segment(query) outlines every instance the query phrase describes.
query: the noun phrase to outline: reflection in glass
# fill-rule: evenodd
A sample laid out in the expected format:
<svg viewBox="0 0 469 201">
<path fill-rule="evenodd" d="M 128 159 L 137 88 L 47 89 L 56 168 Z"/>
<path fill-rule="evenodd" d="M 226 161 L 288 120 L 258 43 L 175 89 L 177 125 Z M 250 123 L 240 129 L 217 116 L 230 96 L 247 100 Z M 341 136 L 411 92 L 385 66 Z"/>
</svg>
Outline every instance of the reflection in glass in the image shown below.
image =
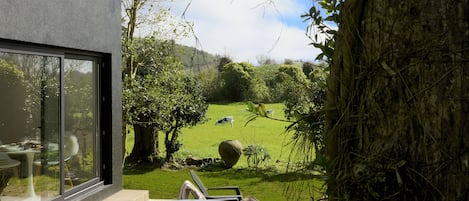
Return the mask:
<svg viewBox="0 0 469 201">
<path fill-rule="evenodd" d="M 92 60 L 64 59 L 58 56 L 45 56 L 5 52 L 0 50 L 0 200 L 7 198 L 33 198 L 41 200 L 51 200 L 64 192 L 78 185 L 99 177 L 98 158 L 98 125 L 97 121 L 98 117 L 98 79 L 97 62 Z M 61 87 L 61 73 L 63 78 Z"/>
<path fill-rule="evenodd" d="M 87 60 L 65 59 L 64 66 L 64 85 L 65 117 L 64 156 L 65 164 L 64 168 L 65 172 L 65 181 L 71 184 L 64 187 L 68 189 L 78 184 L 85 182 L 98 176 L 97 171 L 96 162 L 97 158 L 96 154 L 97 124 L 97 107 L 96 66 L 96 62 Z"/>
<path fill-rule="evenodd" d="M 58 164 L 49 161 L 58 161 L 59 157 L 58 149 L 60 129 L 60 57 L 10 53 L 0 52 L 0 152 L 6 153 L 8 157 L 20 162 L 19 166 L 11 168 L 1 168 L 0 160 L 0 177 L 11 172 L 18 177 L 10 177 L 5 183 L 9 184 L 0 190 L 1 196 L 12 197 L 34 197 L 51 198 L 60 194 L 60 181 Z"/>
</svg>

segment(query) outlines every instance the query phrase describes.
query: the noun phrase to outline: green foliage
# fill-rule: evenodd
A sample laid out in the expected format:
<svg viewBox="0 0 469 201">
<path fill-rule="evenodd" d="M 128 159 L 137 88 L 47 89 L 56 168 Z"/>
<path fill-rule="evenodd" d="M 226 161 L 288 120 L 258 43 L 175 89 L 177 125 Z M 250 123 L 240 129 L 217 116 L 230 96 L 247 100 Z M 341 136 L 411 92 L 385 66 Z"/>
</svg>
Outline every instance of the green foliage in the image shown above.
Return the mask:
<svg viewBox="0 0 469 201">
<path fill-rule="evenodd" d="M 165 132 L 165 144 L 167 156 L 165 157 L 169 160 L 172 154 L 179 150 L 181 145 L 178 141 L 179 132 L 182 127 L 193 126 L 197 123 L 203 121 L 206 110 L 208 106 L 203 98 L 201 89 L 197 82 L 191 77 L 182 71 L 182 65 L 174 55 L 173 47 L 174 41 L 159 41 L 150 37 L 149 38 L 135 39 L 136 54 L 134 56 L 138 69 L 133 79 L 129 76 L 124 76 L 123 108 L 127 115 L 126 123 L 131 124 L 137 124 L 146 127 L 155 127 Z"/>
<path fill-rule="evenodd" d="M 257 117 L 263 117 L 274 120 L 279 121 L 292 123 L 293 122 L 287 119 L 274 118 L 273 116 L 268 114 L 266 105 L 262 103 L 256 104 L 250 101 L 247 102 L 247 107 L 246 111 L 250 113 L 250 114 L 247 118 L 245 123 L 244 126 L 246 126 L 251 122 L 257 119 Z"/>
<path fill-rule="evenodd" d="M 315 69 L 315 65 L 313 63 L 309 62 L 304 62 L 306 63 L 303 63 L 302 67 L 303 73 L 307 76 Z"/>
<path fill-rule="evenodd" d="M 203 96 L 208 100 L 206 101 L 212 102 L 223 101 L 221 79 L 218 72 L 215 68 L 204 68 L 206 69 L 202 69 L 195 74 L 196 79 L 200 85 L 201 87 Z"/>
<path fill-rule="evenodd" d="M 277 86 L 276 90 L 284 101 L 285 107 L 284 112 L 287 119 L 291 124 L 285 128 L 287 132 L 292 134 L 290 143 L 293 150 L 290 156 L 292 161 L 299 158 L 309 164 L 323 165 L 323 163 L 313 163 L 316 153 L 320 153 L 324 145 L 324 113 L 322 110 L 325 98 L 326 82 L 327 72 L 322 68 L 316 68 L 309 76 L 308 80 L 302 70 L 298 67 L 290 65 L 281 66 L 275 76 Z M 275 120 L 280 120 L 267 115 L 265 104 L 261 104 L 247 103 L 248 110 L 251 114 L 247 120 L 246 125 L 259 117 L 262 117 Z"/>
<path fill-rule="evenodd" d="M 287 119 L 294 119 L 298 115 L 302 114 L 307 113 L 312 106 L 310 82 L 299 67 L 292 65 L 282 65 L 279 69 L 275 76 L 276 83 L 273 94 L 274 96 L 274 100 L 283 100 L 286 107 L 284 111 Z"/>
<path fill-rule="evenodd" d="M 265 82 L 267 89 L 268 87 L 269 93 L 268 98 L 267 98 L 262 102 L 281 102 L 284 101 L 280 99 L 278 95 L 274 90 L 277 84 L 277 80 L 275 78 L 276 73 L 279 71 L 280 65 L 274 64 L 266 64 L 256 68 L 256 72 L 261 79 Z"/>
<path fill-rule="evenodd" d="M 195 72 L 202 72 L 200 71 L 215 69 L 215 68 L 219 63 L 222 58 L 220 56 L 211 54 L 201 50 L 197 49 L 196 48 L 178 44 L 175 44 L 175 49 L 176 55 L 181 61 L 186 69 Z"/>
<path fill-rule="evenodd" d="M 236 101 L 240 101 L 244 100 L 245 96 L 245 92 L 247 91 L 250 86 L 250 81 L 252 77 L 254 71 L 254 67 L 247 63 L 229 63 L 223 67 L 222 75 L 223 83 L 223 90 L 225 95 L 229 100 Z"/>
<path fill-rule="evenodd" d="M 213 158 L 218 156 L 218 146 L 221 141 L 229 139 L 238 139 L 243 144 L 260 144 L 268 148 L 267 152 L 272 158 L 267 167 L 265 163 L 261 163 L 258 171 L 252 168 L 248 168 L 246 156 L 241 156 L 240 160 L 232 169 L 217 171 L 202 171 L 198 173 L 206 186 L 215 186 L 236 185 L 240 187 L 245 197 L 251 195 L 261 200 L 311 200 L 312 194 L 317 201 L 323 193 L 322 185 L 323 181 L 317 178 L 309 172 L 284 173 L 291 146 L 286 144 L 286 136 L 282 134 L 288 123 L 261 118 L 257 119 L 255 123 L 244 126 L 243 123 L 247 115 L 245 102 L 224 104 L 210 104 L 207 114 L 208 121 L 191 128 L 183 128 L 180 138 L 184 145 L 176 155 L 179 159 L 189 156 L 203 158 L 208 157 Z M 150 197 L 154 199 L 171 199 L 178 195 L 180 186 L 184 180 L 190 180 L 189 169 L 174 170 L 152 169 L 147 171 L 137 170 L 131 172 L 125 171 L 123 176 L 124 188 L 131 189 L 150 189 Z M 235 127 L 215 125 L 216 120 L 229 114 L 235 117 Z M 298 198 L 293 199 L 290 195 L 285 194 L 287 188 L 290 188 L 297 185 Z M 283 105 L 277 102 L 276 104 L 265 104 L 265 108 L 281 112 Z M 264 189 L 272 189 L 267 191 Z"/>
<path fill-rule="evenodd" d="M 4 84 L 2 87 L 11 87 L 17 85 L 24 85 L 23 81 L 24 77 L 23 72 L 17 68 L 16 64 L 5 59 L 0 59 L 0 75 L 2 79 L 1 79 Z"/>
<path fill-rule="evenodd" d="M 32 108 L 27 107 L 31 104 L 31 97 L 28 97 L 27 90 L 27 84 L 25 81 L 25 74 L 19 69 L 15 63 L 2 58 L 0 58 L 0 82 L 1 100 L 0 109 L 1 113 L 0 118 L 0 128 L 5 132 L 15 132 L 15 136 L 23 136 L 26 132 L 31 132 L 26 129 L 28 126 L 28 112 L 26 112 Z M 5 136 L 1 136 L 2 140 L 7 144 L 8 140 Z"/>
<path fill-rule="evenodd" d="M 290 64 L 284 64 L 286 65 L 282 65 L 279 69 L 279 73 L 277 74 L 285 74 L 292 78 L 294 80 L 292 81 L 304 83 L 306 82 L 306 77 L 300 68 L 294 65 Z"/>
<path fill-rule="evenodd" d="M 256 67 L 246 63 L 230 63 L 226 72 L 219 72 L 214 68 L 210 67 L 202 69 L 194 73 L 202 87 L 203 95 L 211 102 L 219 102 L 244 101 L 248 100 L 258 102 L 283 102 L 289 97 L 285 92 L 299 84 L 308 85 L 308 77 L 314 68 L 309 68 L 308 75 L 304 73 L 302 66 L 315 66 L 315 64 L 307 62 L 303 64 L 299 63 L 291 64 L 266 64 Z M 316 68 L 321 68 L 319 63 Z"/>
<path fill-rule="evenodd" d="M 310 21 L 310 25 L 308 26 L 307 31 L 309 37 L 313 42 L 310 44 L 322 51 L 316 58 L 318 60 L 324 59 L 329 62 L 331 61 L 334 52 L 335 42 L 335 38 L 336 30 L 333 26 L 338 25 L 339 10 L 344 0 L 320 0 L 319 3 L 320 7 L 312 6 L 309 11 L 301 16 L 306 21 Z M 321 13 L 321 9 L 326 10 L 325 18 Z"/>
<path fill-rule="evenodd" d="M 134 42 L 135 55 L 132 56 L 136 62 L 138 69 L 133 78 L 129 75 L 125 74 L 123 78 L 124 79 L 123 96 L 123 108 L 127 115 L 126 123 L 131 124 L 137 123 L 147 126 L 153 126 L 164 127 L 165 119 L 166 115 L 157 115 L 160 114 L 169 114 L 170 109 L 163 104 L 172 102 L 169 97 L 163 95 L 173 89 L 171 73 L 181 74 L 178 70 L 182 68 L 175 58 L 171 59 L 171 45 L 164 41 L 160 41 L 150 38 L 135 39 Z"/>
<path fill-rule="evenodd" d="M 218 65 L 217 66 L 218 72 L 223 72 L 224 68 L 225 65 L 233 62 L 231 58 L 226 56 L 222 57 L 221 57 Z"/>
<path fill-rule="evenodd" d="M 242 101 L 249 100 L 260 101 L 265 100 L 268 96 L 268 90 L 264 81 L 254 72 L 256 71 L 255 67 L 250 64 L 245 62 L 237 63 L 232 62 L 224 66 L 221 76 L 223 83 L 222 85 L 223 93 L 227 100 L 234 101 Z"/>
<path fill-rule="evenodd" d="M 92 72 L 84 72 L 80 71 L 82 67 L 84 61 L 80 60 L 65 60 L 65 66 L 64 79 L 66 84 L 65 93 L 65 120 L 67 123 L 66 130 L 71 130 L 77 127 L 84 130 L 89 129 L 88 131 L 93 129 L 94 123 L 93 119 L 94 115 L 92 114 L 95 109 L 95 105 L 91 103 L 94 101 L 95 92 L 93 86 L 93 77 Z"/>
<path fill-rule="evenodd" d="M 243 149 L 243 156 L 244 154 L 247 158 L 247 161 L 248 167 L 253 167 L 257 170 L 262 163 L 267 161 L 271 159 L 271 157 L 270 155 L 264 146 L 257 144 L 252 144 Z"/>
<path fill-rule="evenodd" d="M 297 155 L 292 154 L 291 157 L 296 158 L 300 158 L 308 164 L 315 160 L 314 157 L 320 155 L 324 146 L 324 114 L 323 109 L 325 101 L 326 89 L 326 79 L 327 73 L 321 68 L 317 68 L 309 74 L 309 80 L 303 83 L 288 81 L 286 85 L 291 87 L 287 89 L 286 98 L 284 103 L 286 107 L 284 111 L 287 118 L 295 121 L 285 129 L 292 134 L 290 143 L 295 151 L 291 153 L 296 153 Z"/>
<path fill-rule="evenodd" d="M 273 161 L 279 160 L 284 161 L 288 160 L 288 155 L 283 150 L 289 149 L 285 142 L 283 132 L 288 123 L 279 121 L 273 121 L 262 118 L 257 119 L 255 124 L 243 125 L 249 114 L 246 110 L 246 103 L 224 103 L 222 104 L 210 104 L 206 117 L 208 121 L 191 128 L 183 128 L 182 131 L 181 141 L 184 145 L 176 155 L 177 157 L 182 158 L 189 156 L 193 156 L 202 158 L 207 157 L 219 157 L 218 151 L 218 147 L 221 141 L 228 140 L 239 140 L 243 145 L 254 144 L 261 144 L 268 148 Z M 233 127 L 229 125 L 215 125 L 216 120 L 228 115 L 233 116 L 235 121 Z M 275 104 L 266 104 L 265 107 L 277 111 L 281 111 L 284 105 L 277 103 Z M 247 167 L 245 156 L 241 156 L 240 160 L 234 167 Z M 284 163 L 279 163 L 275 165 L 284 168 Z"/>
<path fill-rule="evenodd" d="M 233 168 L 219 171 L 198 171 L 197 173 L 206 187 L 235 185 L 240 187 L 244 197 L 255 196 L 258 200 L 273 201 L 298 200 L 312 200 L 311 195 L 314 195 L 314 200 L 318 200 L 322 195 L 321 187 L 323 183 L 321 180 L 311 177 L 311 175 L 303 173 L 282 173 L 270 170 L 256 171 L 249 168 Z M 128 189 L 148 189 L 150 199 L 175 199 L 179 193 L 181 184 L 186 180 L 191 180 L 190 177 L 189 169 L 173 170 L 152 169 L 150 170 L 126 170 L 123 175 L 123 188 Z M 297 190 L 302 193 L 299 193 L 298 197 L 292 198 L 284 193 L 287 186 L 294 186 L 303 186 Z M 233 193 L 230 191 L 222 191 L 221 194 Z M 310 185 L 304 185 L 306 181 Z"/>
<path fill-rule="evenodd" d="M 177 152 L 182 144 L 178 141 L 178 137 L 181 133 L 180 130 L 184 127 L 191 127 L 196 125 L 196 124 L 205 120 L 205 114 L 208 108 L 208 105 L 205 101 L 202 96 L 202 92 L 200 87 L 197 83 L 192 77 L 187 76 L 182 78 L 182 82 L 183 85 L 180 91 L 170 94 L 170 96 L 174 96 L 172 108 L 168 117 L 168 121 L 171 125 L 168 127 L 163 129 L 165 132 L 166 160 L 169 161 L 174 153 Z"/>
</svg>

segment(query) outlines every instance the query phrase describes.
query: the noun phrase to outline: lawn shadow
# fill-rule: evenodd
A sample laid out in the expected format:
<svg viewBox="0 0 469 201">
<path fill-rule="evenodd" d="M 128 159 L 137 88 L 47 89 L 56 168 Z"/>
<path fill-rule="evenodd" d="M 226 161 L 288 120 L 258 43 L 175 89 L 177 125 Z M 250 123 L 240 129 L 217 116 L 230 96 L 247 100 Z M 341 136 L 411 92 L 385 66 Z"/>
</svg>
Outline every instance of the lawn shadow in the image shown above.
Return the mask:
<svg viewBox="0 0 469 201">
<path fill-rule="evenodd" d="M 154 163 L 146 162 L 145 163 L 131 164 L 125 164 L 123 170 L 123 174 L 128 175 L 134 175 L 143 174 L 154 171 L 156 169 L 161 169 L 163 165 L 162 163 L 158 162 Z"/>
<path fill-rule="evenodd" d="M 281 182 L 301 181 L 306 180 L 316 179 L 320 180 L 324 180 L 324 176 L 307 172 L 308 173 L 298 171 L 294 172 L 281 172 L 273 168 L 265 168 L 256 170 L 252 168 L 242 168 L 236 169 L 234 168 L 228 169 L 222 166 L 218 167 L 202 168 L 199 170 L 203 176 L 210 177 L 215 177 L 232 180 L 243 180 L 247 178 L 259 178 L 263 181 L 272 182 L 276 181 Z"/>
<path fill-rule="evenodd" d="M 210 172 L 217 172 L 229 169 L 229 168 L 225 166 L 224 162 L 220 161 L 221 162 L 216 162 L 208 164 L 199 168 L 201 171 Z"/>
<path fill-rule="evenodd" d="M 217 102 L 212 102 L 209 104 L 217 105 L 221 105 L 225 106 L 229 105 L 233 105 L 233 102 L 229 101 L 221 101 Z M 237 104 L 242 105 L 246 105 L 248 104 L 244 102 L 240 102 Z"/>
</svg>

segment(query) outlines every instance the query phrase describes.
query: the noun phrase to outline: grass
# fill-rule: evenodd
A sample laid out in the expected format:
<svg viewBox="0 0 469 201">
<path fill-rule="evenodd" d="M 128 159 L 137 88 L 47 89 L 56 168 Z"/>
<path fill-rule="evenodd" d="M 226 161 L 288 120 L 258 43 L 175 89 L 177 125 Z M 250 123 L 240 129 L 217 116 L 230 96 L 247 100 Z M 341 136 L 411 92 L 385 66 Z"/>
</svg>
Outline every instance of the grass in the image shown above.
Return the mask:
<svg viewBox="0 0 469 201">
<path fill-rule="evenodd" d="M 263 145 L 271 156 L 273 161 L 287 161 L 290 148 L 286 145 L 288 141 L 289 137 L 283 133 L 288 123 L 270 120 L 263 118 L 259 118 L 245 126 L 246 120 L 250 114 L 246 110 L 246 104 L 242 103 L 234 103 L 232 104 L 211 104 L 207 113 L 208 121 L 201 125 L 191 128 L 186 128 L 182 130 L 183 134 L 181 140 L 183 147 L 176 155 L 183 158 L 190 155 L 201 157 L 219 157 L 218 152 L 218 145 L 225 140 L 238 140 L 245 146 L 252 144 L 258 144 Z M 216 121 L 225 116 L 233 116 L 235 121 L 232 129 L 229 124 L 221 125 L 215 125 Z M 283 104 L 269 104 L 266 108 L 271 108 L 277 112 L 276 116 L 283 116 Z M 248 167 L 244 155 L 236 166 L 239 167 Z"/>
<path fill-rule="evenodd" d="M 261 171 L 257 172 L 251 169 L 242 169 L 235 168 L 231 169 L 216 171 L 197 171 L 197 174 L 207 187 L 222 186 L 231 186 L 236 185 L 240 187 L 244 197 L 249 196 L 253 196 L 260 200 L 267 201 L 284 201 L 288 198 L 297 198 L 292 200 L 311 200 L 311 195 L 314 195 L 316 201 L 322 194 L 320 190 L 322 183 L 319 179 L 311 179 L 310 175 L 295 174 L 291 173 L 289 174 L 265 171 Z M 177 198 L 181 184 L 186 180 L 191 180 L 189 169 L 176 170 L 169 170 L 155 169 L 155 170 L 143 172 L 126 172 L 123 177 L 124 183 L 124 188 L 129 189 L 146 189 L 150 191 L 150 198 L 172 199 Z M 288 194 L 297 191 L 297 195 Z"/>
<path fill-rule="evenodd" d="M 175 156 L 183 159 L 189 156 L 219 158 L 218 151 L 218 146 L 221 141 L 230 139 L 239 141 L 245 146 L 252 144 L 260 144 L 266 148 L 272 159 L 263 166 L 260 172 L 247 167 L 246 157 L 242 156 L 238 162 L 232 169 L 198 170 L 199 176 L 208 187 L 213 186 L 235 185 L 240 186 L 244 196 L 252 195 L 260 200 L 288 200 L 311 200 L 311 195 L 315 195 L 315 200 L 319 199 L 322 194 L 320 189 L 323 183 L 320 179 L 315 179 L 312 175 L 296 173 L 284 174 L 291 148 L 287 145 L 290 135 L 283 133 L 288 123 L 259 118 L 245 126 L 246 119 L 250 115 L 245 110 L 247 105 L 243 103 L 232 103 L 230 104 L 211 104 L 207 113 L 208 121 L 193 128 L 184 128 L 180 140 L 183 146 Z M 150 198 L 176 198 L 179 192 L 180 185 L 186 180 L 191 180 L 189 169 L 176 170 L 154 169 L 145 170 L 126 170 L 123 176 L 124 188 L 131 189 L 146 189 L 150 191 Z M 234 116 L 235 122 L 233 128 L 228 124 L 224 125 L 215 125 L 215 121 L 225 116 Z M 275 111 L 274 117 L 283 117 L 283 104 L 267 104 L 267 108 Z M 127 149 L 129 153 L 133 145 L 133 135 L 128 136 Z M 159 147 L 165 147 L 161 143 Z M 163 138 L 159 141 L 163 143 Z"/>
</svg>

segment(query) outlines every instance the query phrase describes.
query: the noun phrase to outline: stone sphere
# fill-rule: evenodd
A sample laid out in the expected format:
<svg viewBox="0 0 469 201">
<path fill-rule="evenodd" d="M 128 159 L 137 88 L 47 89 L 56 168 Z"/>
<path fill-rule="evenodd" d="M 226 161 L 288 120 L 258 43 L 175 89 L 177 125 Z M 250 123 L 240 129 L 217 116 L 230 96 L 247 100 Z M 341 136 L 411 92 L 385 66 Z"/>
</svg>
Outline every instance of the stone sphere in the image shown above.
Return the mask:
<svg viewBox="0 0 469 201">
<path fill-rule="evenodd" d="M 218 149 L 220 155 L 226 166 L 229 168 L 233 167 L 238 161 L 242 153 L 243 146 L 242 145 L 238 140 L 225 140 L 220 143 Z"/>
</svg>

